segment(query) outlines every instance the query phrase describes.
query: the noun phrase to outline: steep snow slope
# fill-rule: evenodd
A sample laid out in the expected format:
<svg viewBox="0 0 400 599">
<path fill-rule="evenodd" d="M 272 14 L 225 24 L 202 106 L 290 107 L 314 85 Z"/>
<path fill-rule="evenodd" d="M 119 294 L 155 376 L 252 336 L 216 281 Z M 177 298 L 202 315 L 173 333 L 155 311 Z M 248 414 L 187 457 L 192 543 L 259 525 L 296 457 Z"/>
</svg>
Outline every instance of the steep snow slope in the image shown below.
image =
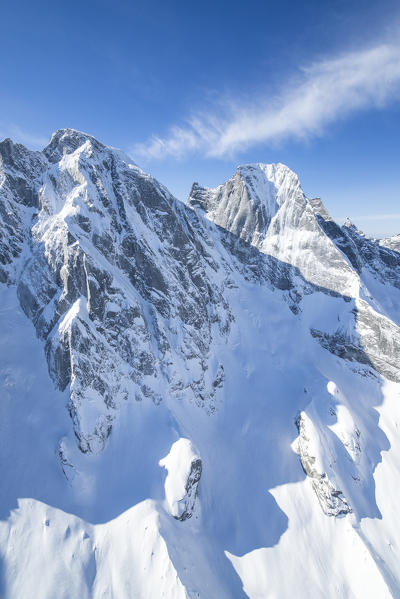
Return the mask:
<svg viewBox="0 0 400 599">
<path fill-rule="evenodd" d="M 397 597 L 400 591 L 397 497 L 400 482 L 399 401 L 398 254 L 348 228 L 335 225 L 319 201 L 305 198 L 296 175 L 283 165 L 251 165 L 240 167 L 232 179 L 214 191 L 194 185 L 187 207 L 174 199 L 167 190 L 120 153 L 77 131 L 59 130 L 42 153 L 33 153 L 9 141 L 0 144 L 1 242 L 0 330 L 1 450 L 0 594 L 8 598 L 60 598 L 202 597 L 206 598 Z"/>
</svg>

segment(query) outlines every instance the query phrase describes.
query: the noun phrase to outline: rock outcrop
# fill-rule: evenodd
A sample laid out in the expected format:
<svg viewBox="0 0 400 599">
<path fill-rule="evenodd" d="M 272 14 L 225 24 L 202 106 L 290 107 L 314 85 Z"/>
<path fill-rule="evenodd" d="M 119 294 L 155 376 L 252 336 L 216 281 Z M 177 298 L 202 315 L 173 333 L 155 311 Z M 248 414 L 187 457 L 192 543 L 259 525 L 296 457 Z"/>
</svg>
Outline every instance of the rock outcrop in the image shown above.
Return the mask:
<svg viewBox="0 0 400 599">
<path fill-rule="evenodd" d="M 194 448 L 189 439 L 181 438 L 173 444 L 169 453 L 166 457 L 160 460 L 159 465 L 164 467 L 168 473 L 165 482 L 165 492 L 166 500 L 170 514 L 177 520 L 184 521 L 192 517 L 194 512 L 199 483 L 202 472 L 202 462 L 197 452 Z"/>
</svg>

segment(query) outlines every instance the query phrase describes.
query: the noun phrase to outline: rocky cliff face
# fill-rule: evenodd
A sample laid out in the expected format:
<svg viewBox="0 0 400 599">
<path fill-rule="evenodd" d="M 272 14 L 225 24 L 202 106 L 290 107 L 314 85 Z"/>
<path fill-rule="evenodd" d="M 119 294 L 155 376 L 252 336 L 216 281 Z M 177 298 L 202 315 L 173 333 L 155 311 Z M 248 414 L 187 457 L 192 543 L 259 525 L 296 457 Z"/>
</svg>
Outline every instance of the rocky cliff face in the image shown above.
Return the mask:
<svg viewBox="0 0 400 599">
<path fill-rule="evenodd" d="M 274 257 L 279 268 L 288 265 L 284 286 L 291 290 L 291 297 L 295 297 L 294 310 L 300 309 L 300 296 L 321 290 L 325 293 L 338 294 L 353 305 L 353 324 L 339 325 L 333 333 L 310 330 L 311 334 L 327 349 L 340 356 L 366 364 L 371 364 L 391 380 L 399 380 L 396 346 L 400 341 L 398 326 L 400 277 L 400 255 L 394 250 L 390 250 L 377 241 L 369 239 L 348 222 L 341 228 L 334 222 L 319 199 L 306 199 L 296 175 L 282 164 L 272 165 L 256 164 L 238 168 L 234 176 L 226 183 L 214 189 L 201 188 L 197 183 L 193 185 L 187 204 L 202 212 L 220 227 L 229 231 L 270 259 Z M 388 298 L 387 286 L 393 288 Z M 280 286 L 270 277 L 273 285 Z"/>
<path fill-rule="evenodd" d="M 81 132 L 65 129 L 56 132 L 43 152 L 32 152 L 8 139 L 0 144 L 0 283 L 16 291 L 20 307 L 34 325 L 53 384 L 67 395 L 67 407 L 78 453 L 65 438 L 59 438 L 54 451 L 61 469 L 78 494 L 94 482 L 88 464 L 101 463 L 109 445 L 120 433 L 125 413 L 134 413 L 132 425 L 152 407 L 168 429 L 168 448 L 154 460 L 167 469 L 164 500 L 154 492 L 171 520 L 191 531 L 206 513 L 215 534 L 214 550 L 196 548 L 204 566 L 225 553 L 240 555 L 278 543 L 279 539 L 264 539 L 264 528 L 258 507 L 266 491 L 306 475 L 318 509 L 324 516 L 373 517 L 373 473 L 385 444 L 377 440 L 375 411 L 372 407 L 385 385 L 400 383 L 400 258 L 395 240 L 369 240 L 349 222 L 340 228 L 331 218 L 319 199 L 306 198 L 296 175 L 285 165 L 253 164 L 239 167 L 231 179 L 213 190 L 194 183 L 186 205 L 174 199 L 167 189 L 133 163 L 130 158 Z M 241 596 L 229 573 L 212 595 L 201 575 L 195 580 L 206 596 Z M 182 582 L 192 568 L 171 539 L 170 520 L 162 521 Z M 243 584 L 251 586 L 248 569 L 232 557 L 231 561 Z M 136 428 L 139 450 L 152 455 L 151 440 Z M 253 520 L 257 523 L 250 537 L 241 532 L 241 522 Z M 294 436 L 299 432 L 294 448 L 299 455 L 294 463 L 289 438 Z M 394 569 L 383 577 L 393 585 L 398 584 Z M 144 499 L 160 483 L 145 483 Z M 331 381 L 342 376 L 345 392 Z M 379 565 L 383 549 L 371 558 Z M 257 471 L 257 485 L 250 476 Z M 158 429 L 151 434 L 164 438 Z"/>
<path fill-rule="evenodd" d="M 4 279 L 16 280 L 21 306 L 36 327 L 37 333 L 45 342 L 45 349 L 51 375 L 60 389 L 70 388 L 69 410 L 82 451 L 99 451 L 110 433 L 118 404 L 130 395 L 140 402 L 146 396 L 156 403 L 161 402 L 167 385 L 172 395 L 179 396 L 183 389 L 189 389 L 194 401 L 212 411 L 214 395 L 221 381 L 221 365 L 213 369 L 206 363 L 214 325 L 223 335 L 228 332 L 232 317 L 222 295 L 226 275 L 208 254 L 206 244 L 195 234 L 193 216 L 171 196 L 168 191 L 119 152 L 107 148 L 89 136 L 69 130 L 61 130 L 54 135 L 42 154 L 31 153 L 9 142 L 3 142 L 3 192 L 8 205 L 5 210 L 2 255 Z M 11 269 L 12 258 L 20 258 L 20 274 Z M 7 227 L 14 227 L 16 233 L 11 235 Z M 21 257 L 24 242 L 27 253 Z"/>
<path fill-rule="evenodd" d="M 354 296 L 358 288 L 358 278 L 331 240 L 320 227 L 313 202 L 305 197 L 297 176 L 283 164 L 271 165 L 255 164 L 238 168 L 234 176 L 226 183 L 214 189 L 202 189 L 196 184 L 192 189 L 188 202 L 190 206 L 201 206 L 208 218 L 221 227 L 236 235 L 266 255 L 273 256 L 281 262 L 295 266 L 306 280 L 316 285 L 338 293 Z"/>
</svg>

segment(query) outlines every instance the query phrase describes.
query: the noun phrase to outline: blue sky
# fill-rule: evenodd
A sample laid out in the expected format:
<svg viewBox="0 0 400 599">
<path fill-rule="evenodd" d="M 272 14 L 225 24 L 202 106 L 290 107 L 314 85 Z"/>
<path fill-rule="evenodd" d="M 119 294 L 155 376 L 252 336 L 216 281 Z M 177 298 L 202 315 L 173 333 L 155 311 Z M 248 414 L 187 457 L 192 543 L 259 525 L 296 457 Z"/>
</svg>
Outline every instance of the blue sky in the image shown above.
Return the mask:
<svg viewBox="0 0 400 599">
<path fill-rule="evenodd" d="M 321 196 L 330 213 L 339 220 L 349 216 L 366 232 L 376 235 L 400 233 L 400 3 L 396 0 L 298 0 L 231 2 L 148 1 L 144 3 L 115 0 L 53 2 L 3 2 L 0 29 L 3 51 L 0 66 L 0 137 L 8 136 L 32 148 L 42 148 L 53 131 L 64 126 L 87 131 L 106 143 L 126 150 L 138 164 L 161 180 L 178 198 L 185 200 L 193 180 L 212 187 L 230 177 L 238 164 L 253 162 L 284 162 L 299 174 L 305 192 L 311 196 Z"/>
</svg>

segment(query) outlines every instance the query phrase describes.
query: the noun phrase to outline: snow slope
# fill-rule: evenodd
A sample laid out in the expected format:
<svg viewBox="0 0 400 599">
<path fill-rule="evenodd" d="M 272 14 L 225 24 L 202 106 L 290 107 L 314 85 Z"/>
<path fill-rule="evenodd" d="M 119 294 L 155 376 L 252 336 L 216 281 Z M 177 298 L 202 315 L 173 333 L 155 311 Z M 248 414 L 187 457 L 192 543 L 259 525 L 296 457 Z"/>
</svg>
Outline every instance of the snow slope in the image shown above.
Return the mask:
<svg viewBox="0 0 400 599">
<path fill-rule="evenodd" d="M 355 598 L 398 597 L 400 593 L 397 498 L 400 483 L 399 272 L 399 255 L 348 225 L 340 229 L 318 201 L 306 198 L 295 174 L 282 164 L 241 166 L 231 180 L 213 190 L 194 185 L 187 206 L 176 201 L 167 190 L 119 152 L 78 131 L 59 130 L 42 153 L 33 153 L 9 141 L 0 144 L 1 247 L 0 324 L 1 445 L 0 594 L 8 599 L 21 598 L 133 598 Z"/>
</svg>

